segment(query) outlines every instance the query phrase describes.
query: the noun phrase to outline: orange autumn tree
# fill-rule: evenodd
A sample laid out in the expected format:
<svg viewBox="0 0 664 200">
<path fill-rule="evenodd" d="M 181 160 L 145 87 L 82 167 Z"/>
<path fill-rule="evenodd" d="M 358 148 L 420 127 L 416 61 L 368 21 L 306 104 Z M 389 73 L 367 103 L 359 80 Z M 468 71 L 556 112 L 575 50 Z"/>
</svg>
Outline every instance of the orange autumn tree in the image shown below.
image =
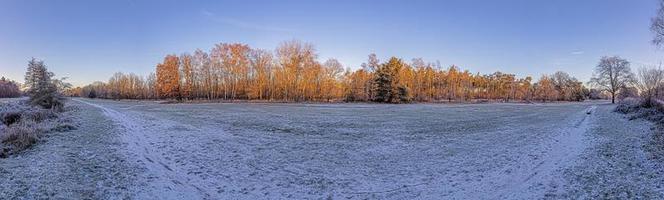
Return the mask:
<svg viewBox="0 0 664 200">
<path fill-rule="evenodd" d="M 175 98 L 180 99 L 180 80 L 178 67 L 179 65 L 179 58 L 174 55 L 169 55 L 164 58 L 163 63 L 157 65 L 156 73 L 157 79 L 157 86 L 158 96 L 161 98 Z"/>
</svg>

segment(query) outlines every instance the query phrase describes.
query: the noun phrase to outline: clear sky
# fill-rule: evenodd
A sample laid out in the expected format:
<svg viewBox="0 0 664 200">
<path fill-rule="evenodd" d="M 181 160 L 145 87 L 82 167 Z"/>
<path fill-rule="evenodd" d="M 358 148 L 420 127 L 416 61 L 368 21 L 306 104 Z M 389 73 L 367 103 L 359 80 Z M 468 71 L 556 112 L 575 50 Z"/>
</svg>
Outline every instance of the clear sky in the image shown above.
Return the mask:
<svg viewBox="0 0 664 200">
<path fill-rule="evenodd" d="M 67 76 L 74 85 L 83 85 L 98 80 L 106 81 L 114 72 L 122 71 L 146 75 L 168 54 L 190 52 L 198 48 L 209 50 L 214 44 L 222 42 L 242 42 L 253 47 L 272 50 L 282 41 L 296 39 L 315 44 L 321 61 L 331 57 L 337 58 L 347 67 L 357 70 L 371 52 L 383 60 L 390 56 L 396 56 L 408 60 L 419 57 L 432 62 L 437 60 L 445 66 L 454 64 L 473 72 L 490 73 L 498 70 L 523 76 L 530 75 L 535 77 L 561 70 L 569 73 L 583 81 L 587 81 L 600 57 L 604 55 L 618 55 L 631 61 L 633 68 L 661 63 L 664 53 L 649 43 L 653 36 L 649 30 L 650 18 L 654 16 L 658 5 L 656 0 L 444 0 L 379 1 L 347 0 L 202 1 L 80 0 L 52 1 L 30 0 L 0 0 L 0 74 L 22 82 L 27 62 L 32 57 L 44 59 L 50 70 L 61 76 Z"/>
</svg>

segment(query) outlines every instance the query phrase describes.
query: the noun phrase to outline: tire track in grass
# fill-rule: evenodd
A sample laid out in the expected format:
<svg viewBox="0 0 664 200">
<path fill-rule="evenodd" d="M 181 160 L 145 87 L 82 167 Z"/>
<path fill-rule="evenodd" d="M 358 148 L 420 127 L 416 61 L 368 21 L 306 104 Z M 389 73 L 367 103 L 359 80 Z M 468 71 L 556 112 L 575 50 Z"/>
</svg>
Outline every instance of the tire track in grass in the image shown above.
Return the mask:
<svg viewBox="0 0 664 200">
<path fill-rule="evenodd" d="M 74 100 L 97 108 L 103 111 L 104 115 L 110 118 L 120 126 L 124 128 L 124 133 L 121 138 L 128 144 L 128 157 L 132 157 L 131 154 L 137 154 L 134 158 L 143 163 L 149 172 L 147 179 L 156 179 L 148 181 L 151 191 L 146 191 L 140 188 L 137 189 L 139 199 L 210 199 L 210 190 L 205 187 L 206 183 L 197 176 L 188 174 L 176 168 L 174 164 L 164 158 L 162 153 L 158 149 L 151 145 L 154 141 L 148 134 L 149 130 L 140 125 L 140 122 L 115 110 L 93 103 L 78 99 L 72 99 Z"/>
<path fill-rule="evenodd" d="M 549 188 L 551 186 L 560 190 L 564 184 L 564 180 L 560 179 L 562 170 L 573 165 L 576 160 L 583 152 L 588 147 L 590 138 L 587 132 L 591 127 L 593 115 L 597 107 L 593 105 L 584 110 L 583 115 L 580 120 L 575 121 L 572 127 L 559 129 L 559 134 L 550 141 L 544 144 L 546 152 L 538 156 L 543 160 L 519 174 L 514 175 L 511 179 L 502 186 L 502 190 L 496 193 L 495 199 L 511 199 L 515 198 L 519 199 L 542 198 L 544 196 L 533 196 L 538 195 L 542 192 L 546 193 L 551 191 L 537 191 L 543 187 Z M 519 163 L 523 166 L 528 166 L 528 163 Z"/>
<path fill-rule="evenodd" d="M 537 199 L 546 198 L 549 192 L 560 192 L 565 183 L 562 174 L 562 170 L 573 166 L 585 150 L 591 145 L 592 137 L 587 133 L 595 122 L 594 115 L 595 105 L 574 113 L 567 121 L 551 132 L 553 136 L 531 146 L 521 147 L 529 149 L 527 154 L 517 154 L 517 152 L 508 151 L 504 153 L 514 161 L 501 168 L 496 168 L 487 173 L 482 175 L 481 181 L 477 182 L 466 180 L 454 188 L 463 192 L 452 194 L 452 199 Z"/>
</svg>

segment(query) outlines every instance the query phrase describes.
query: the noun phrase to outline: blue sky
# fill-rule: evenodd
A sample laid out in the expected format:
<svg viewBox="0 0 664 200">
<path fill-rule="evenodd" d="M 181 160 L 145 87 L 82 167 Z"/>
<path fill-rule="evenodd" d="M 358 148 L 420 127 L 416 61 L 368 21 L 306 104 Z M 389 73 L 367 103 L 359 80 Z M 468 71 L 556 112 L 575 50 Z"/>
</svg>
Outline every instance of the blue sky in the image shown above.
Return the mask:
<svg viewBox="0 0 664 200">
<path fill-rule="evenodd" d="M 664 52 L 651 45 L 650 20 L 657 10 L 657 0 L 499 0 L 377 1 L 348 0 L 326 1 L 297 0 L 271 1 L 161 1 L 153 0 L 77 1 L 0 0 L 0 74 L 22 82 L 27 62 L 32 57 L 43 59 L 52 71 L 59 76 L 67 76 L 77 86 L 99 80 L 106 81 L 115 71 L 130 72 L 144 75 L 154 70 L 154 66 L 167 54 L 191 52 L 197 48 L 208 50 L 218 42 L 242 42 L 253 47 L 272 50 L 281 42 L 294 39 L 313 43 L 316 47 L 321 61 L 333 57 L 338 59 L 347 67 L 357 69 L 370 53 L 375 53 L 383 60 L 391 55 L 409 60 L 419 57 L 432 62 L 438 60 L 444 67 L 453 64 L 473 72 L 488 73 L 500 71 L 537 77 L 544 73 L 549 74 L 559 70 L 565 71 L 586 82 L 600 57 L 604 55 L 618 55 L 631 61 L 634 69 L 644 65 L 659 64 L 664 56 Z"/>
</svg>

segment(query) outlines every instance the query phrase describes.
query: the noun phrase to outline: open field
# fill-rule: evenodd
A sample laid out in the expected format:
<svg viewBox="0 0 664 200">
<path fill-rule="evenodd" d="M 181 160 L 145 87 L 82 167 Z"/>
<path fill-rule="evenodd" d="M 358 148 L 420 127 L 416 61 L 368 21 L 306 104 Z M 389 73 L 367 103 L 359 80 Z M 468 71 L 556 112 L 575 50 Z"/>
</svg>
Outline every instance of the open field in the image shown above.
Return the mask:
<svg viewBox="0 0 664 200">
<path fill-rule="evenodd" d="M 663 198 L 659 164 L 649 160 L 648 153 L 640 148 L 649 140 L 650 124 L 644 121 L 629 121 L 619 114 L 611 112 L 614 106 L 603 102 L 542 104 L 481 104 L 467 105 L 421 104 L 399 105 L 357 104 L 163 104 L 144 102 L 75 99 L 69 103 L 79 108 L 78 115 L 82 125 L 75 131 L 53 135 L 41 144 L 19 156 L 0 161 L 0 175 L 5 180 L 0 185 L 0 196 L 12 198 L 50 198 L 224 199 L 324 199 L 521 199 L 548 198 Z"/>
</svg>

